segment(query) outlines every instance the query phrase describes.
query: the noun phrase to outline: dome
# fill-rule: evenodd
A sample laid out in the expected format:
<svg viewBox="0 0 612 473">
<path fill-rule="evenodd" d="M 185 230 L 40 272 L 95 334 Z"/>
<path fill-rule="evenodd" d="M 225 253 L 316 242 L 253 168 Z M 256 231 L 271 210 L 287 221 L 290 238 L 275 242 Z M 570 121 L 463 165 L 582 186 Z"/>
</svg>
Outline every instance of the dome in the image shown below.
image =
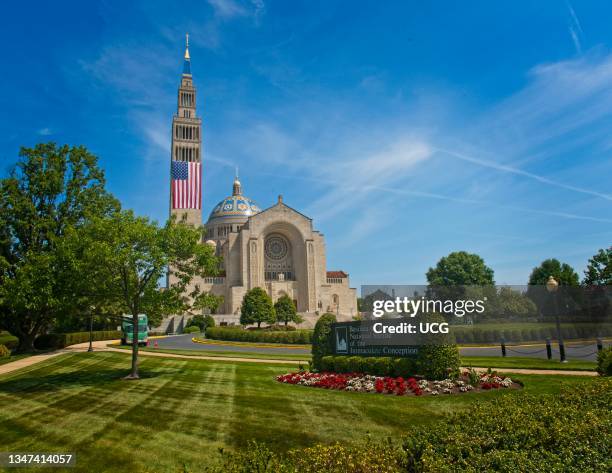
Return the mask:
<svg viewBox="0 0 612 473">
<path fill-rule="evenodd" d="M 213 209 L 208 219 L 208 223 L 215 223 L 220 220 L 237 221 L 246 221 L 247 218 L 260 212 L 260 207 L 251 199 L 242 194 L 240 181 L 236 178 L 233 184 L 233 191 L 232 195 L 227 197 L 218 203 Z"/>
</svg>

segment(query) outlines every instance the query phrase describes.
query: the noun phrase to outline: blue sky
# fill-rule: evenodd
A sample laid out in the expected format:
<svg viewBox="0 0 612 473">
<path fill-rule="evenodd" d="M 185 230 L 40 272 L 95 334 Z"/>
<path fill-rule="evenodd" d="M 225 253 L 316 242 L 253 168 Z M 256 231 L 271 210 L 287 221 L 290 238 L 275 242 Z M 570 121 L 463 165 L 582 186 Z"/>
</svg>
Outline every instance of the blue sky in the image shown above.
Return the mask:
<svg viewBox="0 0 612 473">
<path fill-rule="evenodd" d="M 85 145 L 101 158 L 110 190 L 128 207 L 162 221 L 168 214 L 170 128 L 182 66 L 185 31 L 190 32 L 192 67 L 204 129 L 204 215 L 230 191 L 235 166 L 239 166 L 244 193 L 266 208 L 282 193 L 285 202 L 313 218 L 316 227 L 326 235 L 329 268 L 349 271 L 353 284 L 423 284 L 426 270 L 451 251 L 464 250 L 480 254 L 494 270 L 497 283 L 524 284 L 532 268 L 545 258 L 556 257 L 582 272 L 589 257 L 612 242 L 612 46 L 612 6 L 602 2 L 374 2 L 201 0 L 168 2 L 14 2 L 4 5 L 0 28 L 2 86 L 0 90 L 0 164 L 3 174 L 16 159 L 19 147 L 45 141 Z"/>
</svg>

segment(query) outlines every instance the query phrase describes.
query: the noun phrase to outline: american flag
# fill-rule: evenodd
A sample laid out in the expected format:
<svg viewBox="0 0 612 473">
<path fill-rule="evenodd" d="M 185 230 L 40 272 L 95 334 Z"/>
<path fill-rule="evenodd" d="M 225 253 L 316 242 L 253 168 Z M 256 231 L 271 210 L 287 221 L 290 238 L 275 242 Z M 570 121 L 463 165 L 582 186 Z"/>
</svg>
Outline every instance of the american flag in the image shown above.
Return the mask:
<svg viewBox="0 0 612 473">
<path fill-rule="evenodd" d="M 171 170 L 172 196 L 172 209 L 201 209 L 201 163 L 197 162 L 177 161 L 173 160 Z"/>
</svg>

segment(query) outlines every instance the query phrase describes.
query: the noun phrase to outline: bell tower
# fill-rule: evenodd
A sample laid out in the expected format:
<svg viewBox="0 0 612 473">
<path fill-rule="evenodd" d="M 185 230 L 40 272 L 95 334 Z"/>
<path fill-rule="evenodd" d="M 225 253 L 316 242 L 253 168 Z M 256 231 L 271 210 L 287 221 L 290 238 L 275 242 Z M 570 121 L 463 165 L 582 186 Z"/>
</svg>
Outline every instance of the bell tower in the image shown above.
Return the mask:
<svg viewBox="0 0 612 473">
<path fill-rule="evenodd" d="M 171 174 L 170 215 L 176 215 L 178 221 L 185 218 L 187 223 L 197 226 L 202 224 L 201 204 L 202 196 L 202 153 L 201 118 L 196 116 L 196 89 L 193 84 L 189 47 L 189 37 L 187 33 L 181 82 L 178 90 L 177 105 L 177 113 L 173 116 L 172 125 Z"/>
</svg>

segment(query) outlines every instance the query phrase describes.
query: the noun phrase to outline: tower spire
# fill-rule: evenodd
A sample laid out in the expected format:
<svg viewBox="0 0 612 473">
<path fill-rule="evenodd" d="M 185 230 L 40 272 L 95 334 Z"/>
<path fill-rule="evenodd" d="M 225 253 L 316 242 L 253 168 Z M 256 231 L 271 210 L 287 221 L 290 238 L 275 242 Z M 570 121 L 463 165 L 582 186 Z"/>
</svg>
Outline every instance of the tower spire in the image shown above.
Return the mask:
<svg viewBox="0 0 612 473">
<path fill-rule="evenodd" d="M 190 59 L 189 46 L 189 33 L 186 33 L 186 43 L 184 56 L 184 60 L 183 75 L 191 75 Z"/>
</svg>

